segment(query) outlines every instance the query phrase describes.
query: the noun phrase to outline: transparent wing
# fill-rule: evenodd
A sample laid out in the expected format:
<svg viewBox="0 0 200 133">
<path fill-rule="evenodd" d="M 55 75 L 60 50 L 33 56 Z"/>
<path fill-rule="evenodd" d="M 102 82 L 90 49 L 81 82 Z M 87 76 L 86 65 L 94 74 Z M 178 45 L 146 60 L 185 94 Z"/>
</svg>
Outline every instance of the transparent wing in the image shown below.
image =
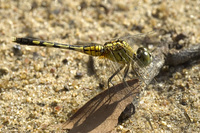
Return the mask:
<svg viewBox="0 0 200 133">
<path fill-rule="evenodd" d="M 118 38 L 121 39 L 125 40 L 132 48 L 143 46 L 144 47 L 149 47 L 147 46 L 151 44 L 155 45 L 159 44 L 160 41 L 159 32 L 155 31 L 153 31 L 143 34 L 130 35 L 126 35 L 122 37 Z"/>
</svg>

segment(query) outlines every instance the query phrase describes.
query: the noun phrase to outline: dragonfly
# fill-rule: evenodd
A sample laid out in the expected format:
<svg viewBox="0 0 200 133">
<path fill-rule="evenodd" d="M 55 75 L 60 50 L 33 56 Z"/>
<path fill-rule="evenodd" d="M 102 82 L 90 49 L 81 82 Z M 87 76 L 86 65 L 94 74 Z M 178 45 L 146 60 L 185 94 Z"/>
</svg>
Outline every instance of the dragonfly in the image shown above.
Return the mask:
<svg viewBox="0 0 200 133">
<path fill-rule="evenodd" d="M 117 63 L 121 64 L 119 68 L 115 70 L 115 71 L 109 78 L 107 82 L 108 84 L 108 89 L 109 87 L 109 83 L 113 85 L 112 80 L 116 75 L 124 69 L 123 80 L 124 83 L 126 83 L 125 79 L 127 75 L 131 65 L 133 70 L 136 62 L 140 68 L 143 68 L 149 65 L 152 61 L 152 56 L 151 52 L 149 52 L 147 48 L 143 47 L 139 47 L 136 51 L 133 50 L 131 46 L 128 42 L 122 39 L 118 39 L 111 41 L 105 42 L 104 45 L 99 44 L 95 43 L 92 43 L 89 45 L 82 46 L 78 45 L 73 45 L 61 43 L 45 41 L 35 39 L 31 38 L 20 38 L 14 37 L 13 42 L 23 45 L 34 46 L 53 47 L 57 48 L 66 49 L 83 53 L 91 56 L 95 56 L 102 57 Z M 135 73 L 138 78 L 140 74 Z"/>
</svg>

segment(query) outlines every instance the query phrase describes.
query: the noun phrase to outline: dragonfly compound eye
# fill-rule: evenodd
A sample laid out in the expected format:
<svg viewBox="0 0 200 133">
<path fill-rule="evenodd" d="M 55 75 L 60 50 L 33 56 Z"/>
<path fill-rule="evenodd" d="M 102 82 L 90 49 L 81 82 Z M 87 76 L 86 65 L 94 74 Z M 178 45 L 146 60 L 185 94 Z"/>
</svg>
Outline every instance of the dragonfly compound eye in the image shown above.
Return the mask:
<svg viewBox="0 0 200 133">
<path fill-rule="evenodd" d="M 152 62 L 152 58 L 151 54 L 146 48 L 142 47 L 138 48 L 136 55 L 138 60 L 138 64 L 141 66 L 143 66 L 143 67 L 148 65 Z"/>
</svg>

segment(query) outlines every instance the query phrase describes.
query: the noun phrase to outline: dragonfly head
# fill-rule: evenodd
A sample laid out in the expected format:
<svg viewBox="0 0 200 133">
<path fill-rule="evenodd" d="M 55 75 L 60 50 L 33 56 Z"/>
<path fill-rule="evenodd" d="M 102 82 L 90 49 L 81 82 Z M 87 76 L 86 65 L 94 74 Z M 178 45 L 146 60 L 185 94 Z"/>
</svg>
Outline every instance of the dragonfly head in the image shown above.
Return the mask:
<svg viewBox="0 0 200 133">
<path fill-rule="evenodd" d="M 139 47 L 136 53 L 136 55 L 137 61 L 140 67 L 144 67 L 148 65 L 152 62 L 152 56 L 150 52 L 145 48 L 143 47 Z"/>
</svg>

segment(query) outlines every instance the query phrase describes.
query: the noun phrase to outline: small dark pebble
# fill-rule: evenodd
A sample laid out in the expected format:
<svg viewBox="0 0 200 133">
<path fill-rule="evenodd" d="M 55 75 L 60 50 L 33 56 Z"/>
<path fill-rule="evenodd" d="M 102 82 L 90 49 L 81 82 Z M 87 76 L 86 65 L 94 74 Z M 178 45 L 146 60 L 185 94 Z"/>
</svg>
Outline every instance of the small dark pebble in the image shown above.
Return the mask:
<svg viewBox="0 0 200 133">
<path fill-rule="evenodd" d="M 54 78 L 58 79 L 59 77 L 59 75 L 55 75 L 57 76 Z"/>
<path fill-rule="evenodd" d="M 87 8 L 88 5 L 87 4 L 85 1 L 83 1 L 80 3 L 80 7 L 79 5 L 78 10 L 82 10 L 86 8 Z"/>
<path fill-rule="evenodd" d="M 62 11 L 60 9 L 57 9 L 53 10 L 53 13 L 56 15 L 60 15 L 58 14 Z"/>
<path fill-rule="evenodd" d="M 83 77 L 83 73 L 79 72 L 77 72 L 75 76 L 76 79 L 79 79 Z"/>
<path fill-rule="evenodd" d="M 181 45 L 177 43 L 174 44 L 174 45 L 177 50 L 181 49 L 182 47 L 183 49 L 183 45 Z"/>
<path fill-rule="evenodd" d="M 0 77 L 4 75 L 7 75 L 9 71 L 8 70 L 7 68 L 0 68 Z"/>
<path fill-rule="evenodd" d="M 62 89 L 57 92 L 69 91 L 68 87 L 66 85 L 62 88 L 64 89 Z"/>
<path fill-rule="evenodd" d="M 62 62 L 63 64 L 67 64 L 68 62 L 68 60 L 66 58 L 62 60 Z"/>
<path fill-rule="evenodd" d="M 184 39 L 187 38 L 187 35 L 186 35 L 182 33 L 178 34 L 174 39 L 174 41 L 179 42 L 179 41 Z"/>
<path fill-rule="evenodd" d="M 74 20 L 70 20 L 68 24 L 71 30 L 72 29 L 73 29 L 77 27 L 76 22 L 75 24 Z"/>
<path fill-rule="evenodd" d="M 32 2 L 31 9 L 32 10 L 36 9 L 38 6 L 37 2 L 33 1 L 35 2 Z"/>
<path fill-rule="evenodd" d="M 30 114 L 28 118 L 31 119 L 33 119 L 37 116 L 35 114 L 31 113 Z"/>
<path fill-rule="evenodd" d="M 104 88 L 104 84 L 103 83 L 99 83 L 99 88 L 102 89 Z"/>
<path fill-rule="evenodd" d="M 50 73 L 55 73 L 55 68 L 51 68 L 50 71 Z"/>
<path fill-rule="evenodd" d="M 63 89 L 66 91 L 69 91 L 69 88 L 65 85 Z"/>
<path fill-rule="evenodd" d="M 4 120 L 2 123 L 2 125 L 8 125 L 9 123 L 9 121 L 8 120 Z"/>
<path fill-rule="evenodd" d="M 17 45 L 13 46 L 13 52 L 15 56 L 21 56 L 22 55 L 21 46 L 20 45 Z"/>
<path fill-rule="evenodd" d="M 162 72 L 168 73 L 169 71 L 169 67 L 170 66 L 166 65 L 162 67 L 164 68 L 161 69 L 161 73 Z"/>
<path fill-rule="evenodd" d="M 45 105 L 45 103 L 39 103 L 39 102 L 36 104 L 42 107 L 46 106 Z"/>
<path fill-rule="evenodd" d="M 68 38 L 70 36 L 68 35 L 70 34 L 66 33 L 62 35 L 61 38 L 64 39 Z"/>
<path fill-rule="evenodd" d="M 180 91 L 185 91 L 186 90 L 185 86 L 181 85 L 177 85 L 178 89 L 182 90 Z"/>
<path fill-rule="evenodd" d="M 170 92 L 176 89 L 175 88 L 174 86 L 170 86 L 167 91 Z"/>
<path fill-rule="evenodd" d="M 14 66 L 10 68 L 12 69 L 11 70 L 15 72 L 17 72 L 19 70 L 18 66 Z"/>
<path fill-rule="evenodd" d="M 131 27 L 131 31 L 135 31 L 135 30 L 140 32 L 145 28 L 143 26 L 139 25 L 134 25 Z"/>
<path fill-rule="evenodd" d="M 135 112 L 135 107 L 132 103 L 128 105 L 127 105 L 125 109 L 120 115 L 118 119 L 118 124 L 124 123 L 122 122 L 124 121 L 131 117 L 131 114 L 132 116 Z"/>
<path fill-rule="evenodd" d="M 58 112 L 59 111 L 63 108 L 60 106 L 55 106 L 54 109 L 54 111 Z"/>
<path fill-rule="evenodd" d="M 186 99 L 182 99 L 180 103 L 185 106 L 187 105 L 187 100 Z"/>
<path fill-rule="evenodd" d="M 33 52 L 33 57 L 36 58 L 39 56 L 38 52 Z"/>
<path fill-rule="evenodd" d="M 184 45 L 183 44 L 179 44 L 180 39 L 181 40 L 185 40 L 183 39 L 187 38 L 187 35 L 186 35 L 182 33 L 179 34 L 173 38 L 173 42 L 174 42 L 172 47 L 178 50 L 182 48 L 183 48 Z"/>
<path fill-rule="evenodd" d="M 56 105 L 59 104 L 55 101 L 54 101 L 49 105 L 52 107 L 58 106 Z"/>
</svg>

